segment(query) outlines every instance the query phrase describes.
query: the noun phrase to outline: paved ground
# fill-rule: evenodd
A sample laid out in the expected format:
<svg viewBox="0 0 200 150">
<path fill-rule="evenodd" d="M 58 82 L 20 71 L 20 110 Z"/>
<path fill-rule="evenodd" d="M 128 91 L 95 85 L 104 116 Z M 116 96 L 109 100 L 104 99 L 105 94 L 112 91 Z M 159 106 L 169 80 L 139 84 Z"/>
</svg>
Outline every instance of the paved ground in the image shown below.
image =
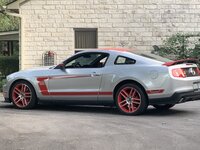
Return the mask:
<svg viewBox="0 0 200 150">
<path fill-rule="evenodd" d="M 196 102 L 192 102 L 179 105 L 167 112 L 158 111 L 150 107 L 145 115 L 135 117 L 133 116 L 125 116 L 118 114 L 117 110 L 113 108 L 103 107 L 54 106 L 50 105 L 40 106 L 34 110 L 16 110 L 9 104 L 0 103 L 0 149 L 3 150 L 78 150 L 155 150 L 198 150 L 200 141 L 200 101 Z"/>
</svg>

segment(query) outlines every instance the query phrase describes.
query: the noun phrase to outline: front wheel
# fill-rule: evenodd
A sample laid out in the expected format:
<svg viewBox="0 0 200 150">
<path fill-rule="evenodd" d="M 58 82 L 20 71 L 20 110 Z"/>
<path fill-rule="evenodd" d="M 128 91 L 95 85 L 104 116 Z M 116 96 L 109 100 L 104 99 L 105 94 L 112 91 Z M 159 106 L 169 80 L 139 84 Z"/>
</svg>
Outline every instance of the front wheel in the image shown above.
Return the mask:
<svg viewBox="0 0 200 150">
<path fill-rule="evenodd" d="M 122 86 L 118 89 L 118 90 L 115 96 L 115 99 L 116 105 L 120 112 L 127 115 L 137 115 L 141 114 L 146 111 L 148 105 L 147 98 L 144 92 L 140 87 L 135 84 L 126 84 Z"/>
<path fill-rule="evenodd" d="M 37 104 L 37 100 L 36 95 L 34 89 L 31 84 L 26 81 L 19 81 L 17 82 L 12 86 L 10 96 L 13 103 L 16 108 L 23 109 L 29 109 L 33 108 Z"/>
<path fill-rule="evenodd" d="M 174 104 L 163 104 L 159 105 L 154 105 L 152 106 L 159 110 L 167 110 L 173 107 L 174 106 L 176 105 Z"/>
</svg>

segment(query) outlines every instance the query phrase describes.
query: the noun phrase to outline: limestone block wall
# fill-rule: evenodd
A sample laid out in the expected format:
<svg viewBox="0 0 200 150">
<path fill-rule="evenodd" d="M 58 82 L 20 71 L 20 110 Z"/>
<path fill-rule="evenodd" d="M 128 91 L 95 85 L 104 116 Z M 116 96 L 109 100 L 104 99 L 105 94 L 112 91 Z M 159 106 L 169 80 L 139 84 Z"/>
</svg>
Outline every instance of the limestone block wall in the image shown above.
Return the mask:
<svg viewBox="0 0 200 150">
<path fill-rule="evenodd" d="M 20 5 L 20 13 L 22 16 L 22 58 L 21 63 L 23 69 L 42 65 L 42 54 L 46 51 L 56 51 L 58 58 L 57 63 L 74 53 L 74 28 L 98 28 L 98 47 L 121 47 L 122 45 L 129 48 L 134 48 L 145 51 L 152 50 L 152 45 L 160 45 L 164 39 L 174 33 L 181 32 L 191 33 L 196 32 L 200 32 L 200 0 L 30 0 Z"/>
</svg>

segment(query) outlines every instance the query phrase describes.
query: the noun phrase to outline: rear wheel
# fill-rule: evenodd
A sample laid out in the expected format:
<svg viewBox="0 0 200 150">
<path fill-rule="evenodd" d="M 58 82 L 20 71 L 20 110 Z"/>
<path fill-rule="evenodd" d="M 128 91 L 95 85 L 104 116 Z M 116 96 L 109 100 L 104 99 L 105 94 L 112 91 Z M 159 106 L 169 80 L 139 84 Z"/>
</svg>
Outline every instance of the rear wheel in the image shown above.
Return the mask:
<svg viewBox="0 0 200 150">
<path fill-rule="evenodd" d="M 12 86 L 10 96 L 13 103 L 16 108 L 23 109 L 30 109 L 36 106 L 37 102 L 36 94 L 35 93 L 34 89 L 30 83 L 26 81 L 19 81 L 17 82 Z"/>
<path fill-rule="evenodd" d="M 163 110 L 167 110 L 173 107 L 174 106 L 176 105 L 174 104 L 161 104 L 159 105 L 153 105 L 153 107 L 157 108 L 155 109 Z"/>
<path fill-rule="evenodd" d="M 118 89 L 118 90 L 115 96 L 115 99 L 116 105 L 120 112 L 127 115 L 137 115 L 141 114 L 145 111 L 146 111 L 148 105 L 146 96 L 142 89 L 138 86 L 134 84 L 126 84 L 122 86 Z"/>
</svg>

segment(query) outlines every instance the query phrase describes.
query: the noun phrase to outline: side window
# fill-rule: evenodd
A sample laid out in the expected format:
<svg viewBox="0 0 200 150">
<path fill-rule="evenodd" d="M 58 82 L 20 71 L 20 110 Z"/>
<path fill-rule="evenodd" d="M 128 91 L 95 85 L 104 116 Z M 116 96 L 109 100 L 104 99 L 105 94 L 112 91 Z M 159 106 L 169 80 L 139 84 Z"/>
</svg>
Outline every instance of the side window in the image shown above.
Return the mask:
<svg viewBox="0 0 200 150">
<path fill-rule="evenodd" d="M 77 57 L 76 57 L 65 64 L 65 68 L 99 68 L 104 67 L 105 64 L 108 58 L 108 54 L 106 53 L 86 53 L 82 54 Z"/>
<path fill-rule="evenodd" d="M 135 64 L 136 63 L 136 59 L 135 61 L 134 59 L 122 56 L 118 56 L 115 61 L 115 65 L 120 65 L 131 64 Z"/>
</svg>

